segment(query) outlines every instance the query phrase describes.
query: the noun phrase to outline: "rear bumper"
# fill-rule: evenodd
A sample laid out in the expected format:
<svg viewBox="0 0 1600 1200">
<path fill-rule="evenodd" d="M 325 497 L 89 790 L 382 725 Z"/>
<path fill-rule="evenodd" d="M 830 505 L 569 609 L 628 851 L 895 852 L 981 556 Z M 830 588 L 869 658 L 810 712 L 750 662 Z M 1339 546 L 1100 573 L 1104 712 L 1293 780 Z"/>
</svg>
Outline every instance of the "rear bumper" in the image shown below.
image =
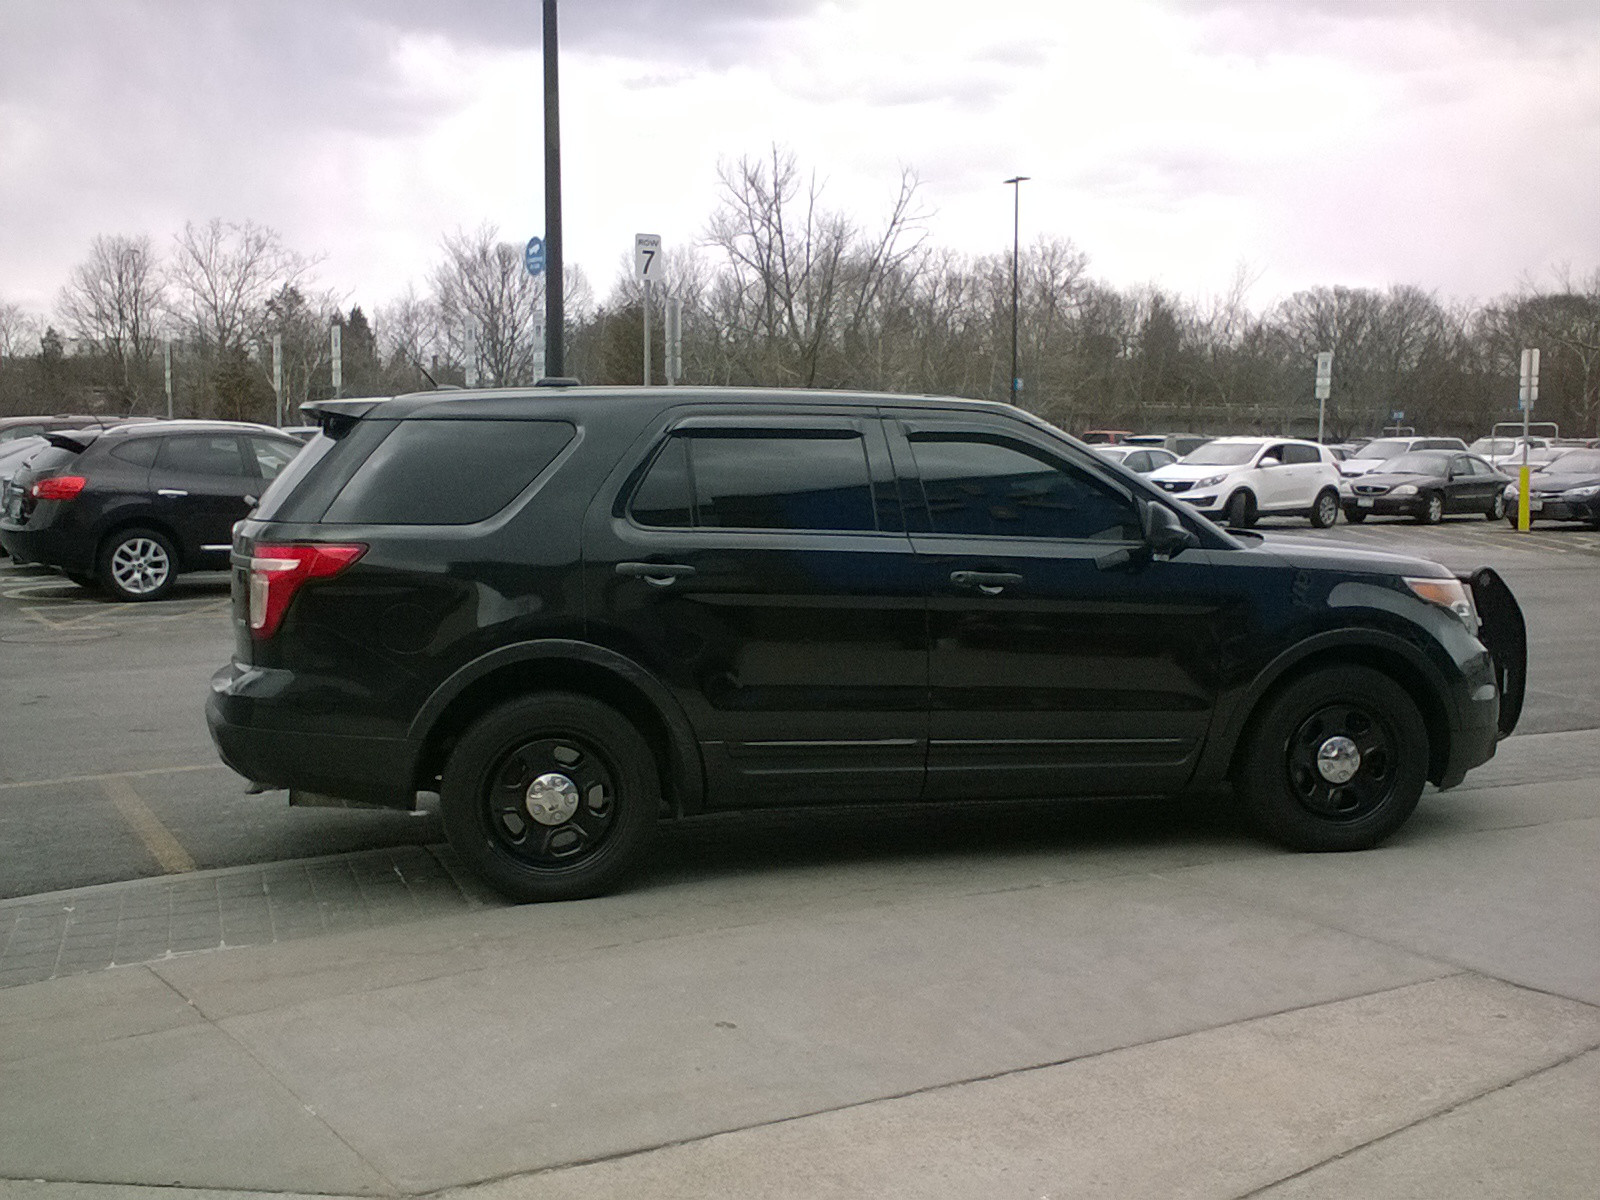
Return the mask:
<svg viewBox="0 0 1600 1200">
<path fill-rule="evenodd" d="M 302 727 L 303 709 L 291 714 L 272 700 L 283 691 L 283 673 L 229 664 L 214 674 L 206 706 L 207 727 L 223 761 L 236 772 L 257 783 L 272 787 L 301 789 L 384 807 L 409 809 L 415 806 L 415 771 L 420 747 L 406 739 L 332 734 Z"/>
<path fill-rule="evenodd" d="M 74 532 L 51 527 L 41 528 L 28 528 L 8 523 L 0 525 L 0 542 L 9 554 L 19 561 L 38 563 L 77 573 L 91 573 L 94 568 L 94 548 L 92 540 Z"/>
</svg>

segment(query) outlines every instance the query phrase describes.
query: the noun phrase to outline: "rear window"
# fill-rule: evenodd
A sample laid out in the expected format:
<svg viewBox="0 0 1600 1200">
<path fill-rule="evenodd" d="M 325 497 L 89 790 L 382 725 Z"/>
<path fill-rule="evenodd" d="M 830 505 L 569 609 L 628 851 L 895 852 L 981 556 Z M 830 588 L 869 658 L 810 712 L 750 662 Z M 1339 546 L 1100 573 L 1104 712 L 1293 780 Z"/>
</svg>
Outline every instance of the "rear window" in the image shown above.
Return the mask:
<svg viewBox="0 0 1600 1200">
<path fill-rule="evenodd" d="M 565 421 L 413 420 L 394 423 L 394 428 L 356 470 L 322 518 L 331 523 L 415 525 L 462 525 L 485 520 L 507 506 L 572 440 L 576 429 Z M 299 458 L 307 458 L 316 442 Z M 285 476 L 300 464 L 298 458 Z"/>
</svg>

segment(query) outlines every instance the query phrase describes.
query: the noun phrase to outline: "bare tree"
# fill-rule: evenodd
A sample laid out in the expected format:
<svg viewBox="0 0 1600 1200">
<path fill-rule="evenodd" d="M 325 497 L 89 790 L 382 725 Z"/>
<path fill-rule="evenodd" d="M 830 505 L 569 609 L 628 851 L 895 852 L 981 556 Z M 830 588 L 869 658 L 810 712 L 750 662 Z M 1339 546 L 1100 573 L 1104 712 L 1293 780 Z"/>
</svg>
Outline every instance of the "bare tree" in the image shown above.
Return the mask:
<svg viewBox="0 0 1600 1200">
<path fill-rule="evenodd" d="M 485 386 L 509 386 L 534 383 L 536 357 L 543 347 L 538 335 L 544 311 L 545 277 L 527 274 L 519 247 L 499 240 L 497 227 L 486 224 L 471 233 L 459 232 L 443 237 L 444 258 L 431 275 L 442 345 L 452 361 L 466 365 L 469 337 L 474 344 L 476 375 Z"/>
<path fill-rule="evenodd" d="M 40 321 L 13 302 L 0 301 L 0 358 L 15 358 L 37 349 L 40 330 Z"/>
<path fill-rule="evenodd" d="M 284 288 L 302 284 L 318 262 L 285 246 L 276 231 L 250 221 L 231 223 L 215 219 L 202 226 L 189 221 L 176 239 L 171 275 L 175 312 L 198 344 L 218 353 L 239 352 L 258 340 L 266 322 L 266 301 Z"/>
<path fill-rule="evenodd" d="M 57 310 L 73 335 L 95 345 L 110 361 L 117 374 L 119 399 L 127 413 L 135 411 L 150 385 L 165 296 L 163 275 L 148 236 L 95 236 L 88 259 L 75 267 L 59 298 Z"/>
</svg>

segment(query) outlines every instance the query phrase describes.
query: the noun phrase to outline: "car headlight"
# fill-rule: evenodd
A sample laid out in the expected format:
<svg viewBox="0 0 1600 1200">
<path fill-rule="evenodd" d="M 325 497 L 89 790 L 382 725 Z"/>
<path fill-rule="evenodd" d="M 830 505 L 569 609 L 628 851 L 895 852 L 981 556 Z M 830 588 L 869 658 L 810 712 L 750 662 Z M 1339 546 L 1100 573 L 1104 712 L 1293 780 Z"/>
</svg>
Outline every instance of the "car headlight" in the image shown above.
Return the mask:
<svg viewBox="0 0 1600 1200">
<path fill-rule="evenodd" d="M 1600 494 L 1600 485 L 1587 485 L 1566 490 L 1563 494 L 1563 499 L 1574 500 L 1588 499 Z"/>
<path fill-rule="evenodd" d="M 1213 486 L 1219 484 L 1228 477 L 1226 474 L 1220 474 L 1213 476 L 1204 478 L 1196 481 L 1193 486 L 1196 488 L 1203 488 Z"/>
<path fill-rule="evenodd" d="M 1460 620 L 1469 632 L 1476 633 L 1479 625 L 1477 613 L 1469 591 L 1458 578 L 1404 578 L 1403 582 L 1419 598 L 1450 611 Z"/>
<path fill-rule="evenodd" d="M 1517 500 L 1519 494 L 1518 485 L 1514 483 L 1508 483 L 1504 490 L 1504 498 L 1509 502 L 1513 502 Z"/>
<path fill-rule="evenodd" d="M 1392 489 L 1390 494 L 1396 496 L 1409 496 L 1417 494 L 1418 489 L 1415 485 L 1407 484 L 1402 484 Z"/>
</svg>

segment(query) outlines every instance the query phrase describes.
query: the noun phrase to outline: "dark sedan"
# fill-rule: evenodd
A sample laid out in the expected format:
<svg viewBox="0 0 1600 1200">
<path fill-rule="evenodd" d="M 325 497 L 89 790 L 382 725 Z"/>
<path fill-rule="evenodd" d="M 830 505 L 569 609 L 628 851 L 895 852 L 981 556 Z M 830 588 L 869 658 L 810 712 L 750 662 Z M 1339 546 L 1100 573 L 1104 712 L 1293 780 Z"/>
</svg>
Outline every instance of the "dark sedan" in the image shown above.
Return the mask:
<svg viewBox="0 0 1600 1200">
<path fill-rule="evenodd" d="M 1529 502 L 1531 520 L 1583 521 L 1600 530 L 1600 450 L 1581 449 L 1565 454 L 1530 475 Z M 1507 519 L 1514 527 L 1517 523 L 1518 485 L 1514 479 L 1504 490 Z"/>
<path fill-rule="evenodd" d="M 1358 523 L 1370 515 L 1410 516 L 1421 523 L 1434 524 L 1447 515 L 1470 513 L 1496 520 L 1506 515 L 1505 489 L 1510 478 L 1476 454 L 1430 450 L 1402 454 L 1383 463 L 1375 470 L 1352 481 L 1343 503 L 1346 519 Z"/>
</svg>

